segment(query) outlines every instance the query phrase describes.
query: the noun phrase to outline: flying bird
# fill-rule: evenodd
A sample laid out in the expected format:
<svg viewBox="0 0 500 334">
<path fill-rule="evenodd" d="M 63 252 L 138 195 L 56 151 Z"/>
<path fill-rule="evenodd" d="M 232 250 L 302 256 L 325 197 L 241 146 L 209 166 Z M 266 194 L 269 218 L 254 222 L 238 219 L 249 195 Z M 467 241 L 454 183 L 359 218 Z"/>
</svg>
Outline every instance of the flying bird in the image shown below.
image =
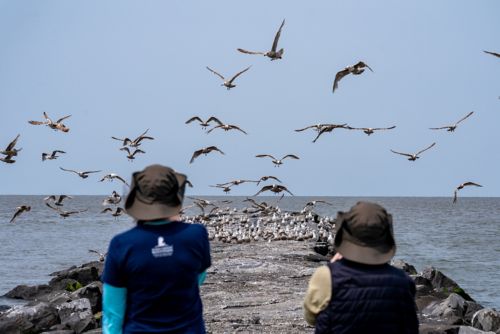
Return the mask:
<svg viewBox="0 0 500 334">
<path fill-rule="evenodd" d="M 319 123 L 317 124 L 311 125 L 304 128 L 294 130 L 294 131 L 299 132 L 301 132 L 308 129 L 313 128 L 318 132 L 322 130 L 323 128 L 328 126 L 332 124 L 323 124 Z"/>
<path fill-rule="evenodd" d="M 204 129 L 210 125 L 210 122 L 214 121 L 220 125 L 223 124 L 221 121 L 216 118 L 217 117 L 212 116 L 205 121 L 203 121 L 200 117 L 196 116 L 194 116 L 185 122 L 185 124 L 188 124 L 196 120 L 197 121 L 199 122 L 202 129 Z"/>
<path fill-rule="evenodd" d="M 52 201 L 54 205 L 59 206 L 63 206 L 63 200 L 67 198 L 70 199 L 74 198 L 73 197 L 66 195 L 60 195 L 58 196 L 52 195 L 49 196 L 44 198 L 44 201 L 47 203 L 51 201 Z"/>
<path fill-rule="evenodd" d="M 457 199 L 458 191 L 462 189 L 467 186 L 471 186 L 482 187 L 482 185 L 473 182 L 467 181 L 469 182 L 465 182 L 456 187 L 455 191 L 454 189 L 454 194 L 453 203 L 456 203 Z"/>
<path fill-rule="evenodd" d="M 366 64 L 362 61 L 359 61 L 359 62 L 352 66 L 347 67 L 337 73 L 334 80 L 332 92 L 334 92 L 338 87 L 338 82 L 347 75 L 349 74 L 358 75 L 362 74 L 365 70 L 365 67 L 369 69 L 369 70 L 373 72 L 373 70 Z"/>
<path fill-rule="evenodd" d="M 21 214 L 24 212 L 27 212 L 31 210 L 31 206 L 23 205 L 16 207 L 16 211 L 13 216 L 9 222 L 12 223 L 13 223 L 16 218 Z"/>
<path fill-rule="evenodd" d="M 369 128 L 371 127 L 358 128 L 347 126 L 346 129 L 353 130 L 361 130 L 366 134 L 369 136 L 375 132 L 373 131 L 386 130 L 390 130 L 396 128 L 396 126 L 387 127 L 383 128 Z"/>
<path fill-rule="evenodd" d="M 418 152 L 413 154 L 405 153 L 398 152 L 391 149 L 391 152 L 395 153 L 400 155 L 407 156 L 409 161 L 414 161 L 420 158 L 419 155 L 425 151 L 433 147 L 436 143 L 434 142 L 429 146 L 422 150 Z"/>
<path fill-rule="evenodd" d="M 7 146 L 4 150 L 0 151 L 0 154 L 7 156 L 4 158 L 10 160 L 11 157 L 19 155 L 18 154 L 18 152 L 22 150 L 22 148 L 18 149 L 15 148 L 16 143 L 17 145 L 17 140 L 19 139 L 20 135 L 19 133 Z"/>
<path fill-rule="evenodd" d="M 98 255 L 99 257 L 99 262 L 104 262 L 105 260 L 105 258 L 107 254 L 107 252 L 105 253 L 100 252 L 96 250 L 88 249 L 89 253 L 94 253 Z"/>
<path fill-rule="evenodd" d="M 121 196 L 115 191 L 113 191 L 111 195 L 107 197 L 103 200 L 102 205 L 114 205 L 119 204 L 121 200 Z"/>
<path fill-rule="evenodd" d="M 307 211 L 312 210 L 312 208 L 317 205 L 315 204 L 322 203 L 330 206 L 334 205 L 332 203 L 322 200 L 314 200 L 306 203 L 302 211 Z"/>
<path fill-rule="evenodd" d="M 202 154 L 206 155 L 211 152 L 214 151 L 216 151 L 224 155 L 224 152 L 223 152 L 215 146 L 210 146 L 208 147 L 202 148 L 194 152 L 190 161 L 190 163 L 193 163 L 194 159 L 201 155 Z"/>
<path fill-rule="evenodd" d="M 243 183 L 250 182 L 258 182 L 254 180 L 248 180 L 236 179 L 238 180 L 233 180 L 225 183 L 217 184 L 217 186 L 229 186 L 227 185 L 235 186 L 239 185 Z"/>
<path fill-rule="evenodd" d="M 282 59 L 282 56 L 284 52 L 284 49 L 282 48 L 277 51 L 278 42 L 280 37 L 281 31 L 285 23 L 285 20 L 283 20 L 275 36 L 272 46 L 271 50 L 266 52 L 261 52 L 249 51 L 244 49 L 238 48 L 237 50 L 240 52 L 247 54 L 258 54 L 263 55 L 270 58 L 271 61 L 279 59 Z"/>
<path fill-rule="evenodd" d="M 206 68 L 211 72 L 219 77 L 224 81 L 222 85 L 221 83 L 221 86 L 225 86 L 229 91 L 232 88 L 236 87 L 236 86 L 233 82 L 237 77 L 251 68 L 251 66 L 250 66 L 234 75 L 230 80 L 226 80 L 222 75 L 217 72 L 213 70 L 207 66 Z"/>
<path fill-rule="evenodd" d="M 123 138 L 119 138 L 112 136 L 111 138 L 122 142 L 122 146 L 126 146 L 133 147 L 135 148 L 140 146 L 142 141 L 142 140 L 146 139 L 150 140 L 154 140 L 154 138 L 150 136 L 146 136 L 146 135 L 149 130 L 148 128 L 146 131 L 145 131 L 140 135 L 134 139 L 132 141 L 130 138 L 126 137 L 122 139 Z"/>
<path fill-rule="evenodd" d="M 49 160 L 54 160 L 58 158 L 60 156 L 56 155 L 59 153 L 64 154 L 67 152 L 60 150 L 55 150 L 51 152 L 53 153 L 42 153 L 42 161 Z"/>
<path fill-rule="evenodd" d="M 340 128 L 348 129 L 347 124 L 348 123 L 343 123 L 345 124 L 328 124 L 324 125 L 318 133 L 314 140 L 311 142 L 315 143 L 322 134 L 331 132 L 335 129 Z"/>
<path fill-rule="evenodd" d="M 81 210 L 65 211 L 57 207 L 55 207 L 51 206 L 48 202 L 44 203 L 50 208 L 58 213 L 62 218 L 66 218 L 72 215 L 84 212 L 85 212 L 89 209 Z"/>
<path fill-rule="evenodd" d="M 107 207 L 100 212 L 102 213 L 111 212 L 111 215 L 114 217 L 118 217 L 122 215 L 125 212 L 123 208 L 119 207 L 116 208 L 114 212 L 112 208 Z"/>
<path fill-rule="evenodd" d="M 222 124 L 222 123 L 218 125 L 207 131 L 207 134 L 218 128 L 222 129 L 225 131 L 234 130 L 232 129 L 237 130 L 245 134 L 247 134 L 247 132 L 246 132 L 239 127 L 235 125 L 227 124 Z"/>
<path fill-rule="evenodd" d="M 267 179 L 272 179 L 277 181 L 281 183 L 283 182 L 276 177 L 274 176 L 262 176 L 257 182 L 257 186 L 262 182 L 269 180 Z"/>
<path fill-rule="evenodd" d="M 109 173 L 111 174 L 105 174 L 107 175 L 103 176 L 99 182 L 102 182 L 106 180 L 113 181 L 115 179 L 117 179 L 126 185 L 129 186 L 127 182 L 120 176 L 119 175 L 114 173 Z"/>
<path fill-rule="evenodd" d="M 283 192 L 288 192 L 289 194 L 293 196 L 293 195 L 285 186 L 281 185 L 272 184 L 272 185 L 263 186 L 254 196 L 256 196 L 263 192 L 267 191 L 271 191 L 275 193 L 276 194 Z"/>
<path fill-rule="evenodd" d="M 119 150 L 126 151 L 127 153 L 127 158 L 131 161 L 135 159 L 135 155 L 138 153 L 142 153 L 142 154 L 146 153 L 146 152 L 140 149 L 135 149 L 134 152 L 131 153 L 129 147 L 123 147 Z"/>
<path fill-rule="evenodd" d="M 469 113 L 454 124 L 453 125 L 449 125 L 435 128 L 429 128 L 433 130 L 447 129 L 447 131 L 452 132 L 454 132 L 457 127 L 459 123 L 463 121 L 469 117 L 474 113 L 473 111 L 469 112 Z"/>
<path fill-rule="evenodd" d="M 45 121 L 28 121 L 30 124 L 35 125 L 46 125 L 55 130 L 59 130 L 63 132 L 67 132 L 70 130 L 66 125 L 62 123 L 62 121 L 72 116 L 68 115 L 61 118 L 54 122 L 48 116 L 46 112 L 42 112 L 45 119 Z"/>
<path fill-rule="evenodd" d="M 484 50 L 483 51 L 484 53 L 492 55 L 498 57 L 500 57 L 500 53 L 492 52 Z"/>
<path fill-rule="evenodd" d="M 231 186 L 229 185 L 210 185 L 210 187 L 222 188 L 220 189 L 222 189 L 224 193 L 228 194 L 231 190 Z"/>
<path fill-rule="evenodd" d="M 64 171 L 76 173 L 79 176 L 84 179 L 90 176 L 88 175 L 92 173 L 96 173 L 101 172 L 101 170 L 93 171 L 78 171 L 67 169 L 60 167 L 59 168 Z"/>
<path fill-rule="evenodd" d="M 272 159 L 272 163 L 276 166 L 274 167 L 278 167 L 283 164 L 283 160 L 287 158 L 297 159 L 301 159 L 297 156 L 292 154 L 288 154 L 283 157 L 280 159 L 278 159 L 271 155 L 267 154 L 260 154 L 255 156 L 256 157 L 262 158 L 263 157 L 268 157 Z"/>
</svg>

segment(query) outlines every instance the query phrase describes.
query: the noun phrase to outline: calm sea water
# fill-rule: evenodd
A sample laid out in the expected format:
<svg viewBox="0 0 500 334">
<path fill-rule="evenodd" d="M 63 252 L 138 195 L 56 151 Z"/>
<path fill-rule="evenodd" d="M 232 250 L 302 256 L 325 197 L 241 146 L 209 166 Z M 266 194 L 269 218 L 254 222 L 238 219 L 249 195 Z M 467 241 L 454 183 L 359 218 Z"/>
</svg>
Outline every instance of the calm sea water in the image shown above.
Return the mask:
<svg viewBox="0 0 500 334">
<path fill-rule="evenodd" d="M 360 199 L 373 201 L 382 204 L 393 215 L 396 240 L 398 248 L 396 257 L 413 264 L 419 271 L 429 265 L 434 266 L 456 281 L 474 298 L 483 305 L 500 309 L 500 198 L 459 198 L 459 202 L 453 206 L 450 198 L 407 198 L 315 197 L 284 197 L 278 205 L 284 210 L 300 210 L 308 200 L 323 199 L 335 204 L 331 206 L 318 205 L 315 211 L 321 215 L 334 216 L 338 210 L 347 210 Z M 89 209 L 85 212 L 65 219 L 60 218 L 54 211 L 44 205 L 43 196 L 0 196 L 0 296 L 19 284 L 33 285 L 49 282 L 49 273 L 96 259 L 88 250 L 93 249 L 105 251 L 112 236 L 133 226 L 133 222 L 126 216 L 115 218 L 101 213 L 103 196 L 78 196 L 66 202 L 64 210 Z M 12 224 L 8 223 L 17 207 L 24 204 L 32 206 L 32 211 L 23 214 Z M 210 200 L 233 199 L 232 207 L 244 207 L 243 197 L 213 197 L 203 197 Z M 275 201 L 277 197 L 261 197 L 269 203 Z M 0 304 L 8 304 L 13 302 L 0 297 Z M 187 206 L 191 200 L 186 199 Z"/>
</svg>

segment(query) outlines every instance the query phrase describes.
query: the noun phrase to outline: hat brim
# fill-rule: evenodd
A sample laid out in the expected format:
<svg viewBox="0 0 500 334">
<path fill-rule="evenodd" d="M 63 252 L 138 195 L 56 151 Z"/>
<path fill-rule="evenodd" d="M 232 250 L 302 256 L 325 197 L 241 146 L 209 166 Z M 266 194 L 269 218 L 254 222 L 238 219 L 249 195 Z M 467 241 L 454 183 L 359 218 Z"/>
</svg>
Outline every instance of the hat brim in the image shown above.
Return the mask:
<svg viewBox="0 0 500 334">
<path fill-rule="evenodd" d="M 396 251 L 396 245 L 392 246 L 388 251 L 384 252 L 381 251 L 376 248 L 372 247 L 361 246 L 343 238 L 339 246 L 336 247 L 336 250 L 344 257 L 349 260 L 360 263 L 373 265 L 382 264 L 389 262 L 394 256 Z"/>
</svg>

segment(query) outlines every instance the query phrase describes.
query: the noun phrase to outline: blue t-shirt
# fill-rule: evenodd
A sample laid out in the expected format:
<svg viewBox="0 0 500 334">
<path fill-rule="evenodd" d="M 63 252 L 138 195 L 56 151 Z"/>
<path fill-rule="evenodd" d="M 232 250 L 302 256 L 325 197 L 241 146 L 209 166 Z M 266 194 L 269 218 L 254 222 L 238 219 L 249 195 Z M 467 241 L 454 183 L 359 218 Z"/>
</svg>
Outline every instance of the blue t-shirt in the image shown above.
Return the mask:
<svg viewBox="0 0 500 334">
<path fill-rule="evenodd" d="M 206 270 L 211 264 L 210 250 L 207 231 L 204 226 L 197 224 L 189 224 L 181 222 L 172 222 L 164 225 L 147 225 L 141 224 L 127 231 L 116 236 L 111 240 L 105 264 L 103 275 L 103 282 L 113 286 L 127 288 L 127 304 L 123 328 L 123 333 L 205 333 L 202 315 L 202 302 L 199 294 L 198 275 Z"/>
</svg>

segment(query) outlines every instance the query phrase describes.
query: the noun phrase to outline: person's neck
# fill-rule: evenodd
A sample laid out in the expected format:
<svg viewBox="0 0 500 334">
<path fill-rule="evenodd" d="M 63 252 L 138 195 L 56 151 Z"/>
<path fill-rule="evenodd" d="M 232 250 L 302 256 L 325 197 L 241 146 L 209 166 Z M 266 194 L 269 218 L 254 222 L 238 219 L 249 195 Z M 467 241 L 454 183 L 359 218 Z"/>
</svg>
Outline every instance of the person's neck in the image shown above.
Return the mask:
<svg viewBox="0 0 500 334">
<path fill-rule="evenodd" d="M 182 221 L 182 219 L 180 215 L 176 215 L 174 216 L 168 217 L 152 220 L 148 220 L 141 221 L 138 223 L 149 225 L 160 225 L 168 223 Z"/>
</svg>

